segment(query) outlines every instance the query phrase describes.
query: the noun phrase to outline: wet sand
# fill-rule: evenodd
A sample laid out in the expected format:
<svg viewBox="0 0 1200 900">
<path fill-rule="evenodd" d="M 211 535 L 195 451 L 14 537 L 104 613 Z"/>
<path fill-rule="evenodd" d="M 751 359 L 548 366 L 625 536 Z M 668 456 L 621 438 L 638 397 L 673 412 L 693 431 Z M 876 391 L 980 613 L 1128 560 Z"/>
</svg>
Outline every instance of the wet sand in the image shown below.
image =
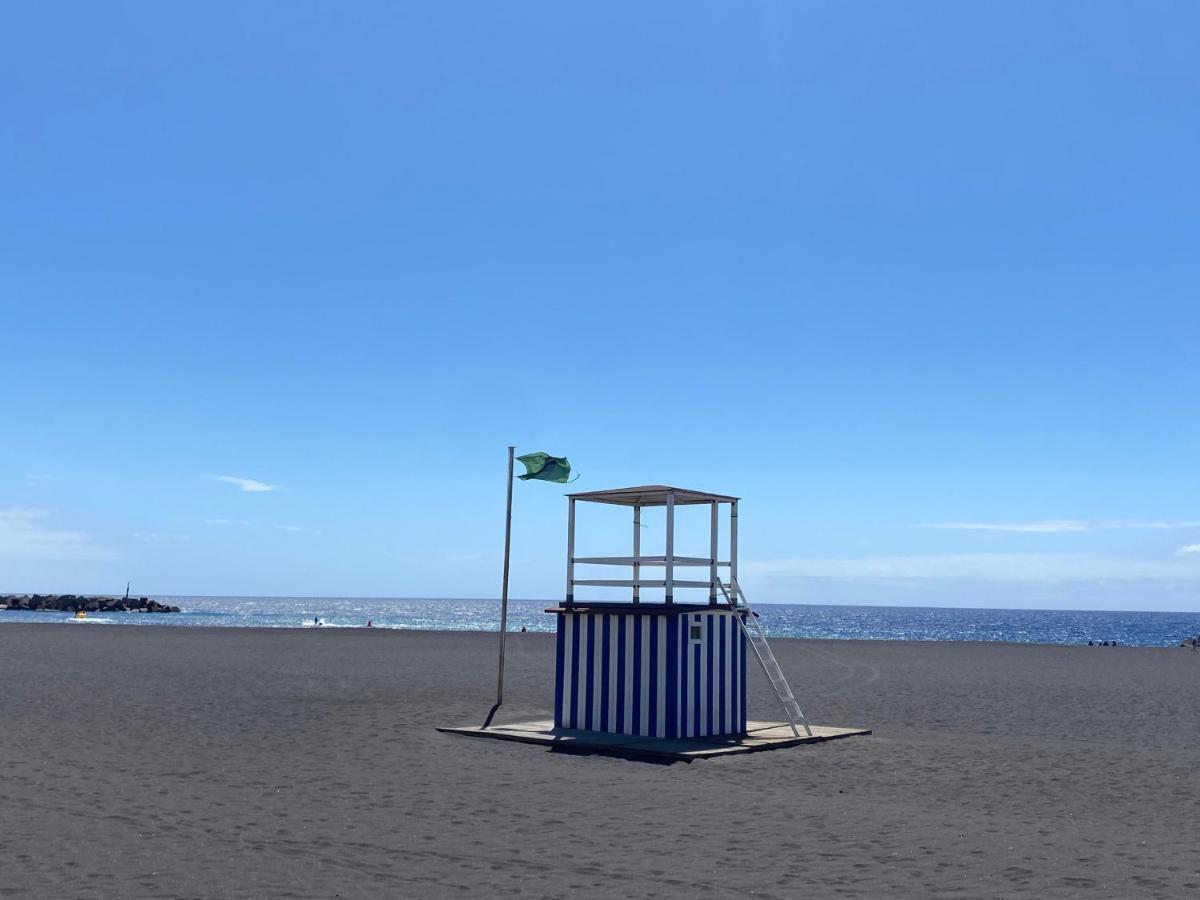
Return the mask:
<svg viewBox="0 0 1200 900">
<path fill-rule="evenodd" d="M 873 737 L 671 766 L 440 734 L 434 725 L 481 722 L 494 692 L 496 635 L 352 630 L 273 630 L 0 624 L 0 897 L 438 897 L 449 896 L 814 897 L 1200 897 L 1200 655 L 1187 650 L 948 643 L 776 641 L 776 653 L 814 723 L 873 727 Z M 520 633 L 509 640 L 508 700 L 497 721 L 544 716 L 552 694 L 553 638 Z M 778 718 L 760 676 L 751 682 L 751 717 Z"/>
</svg>

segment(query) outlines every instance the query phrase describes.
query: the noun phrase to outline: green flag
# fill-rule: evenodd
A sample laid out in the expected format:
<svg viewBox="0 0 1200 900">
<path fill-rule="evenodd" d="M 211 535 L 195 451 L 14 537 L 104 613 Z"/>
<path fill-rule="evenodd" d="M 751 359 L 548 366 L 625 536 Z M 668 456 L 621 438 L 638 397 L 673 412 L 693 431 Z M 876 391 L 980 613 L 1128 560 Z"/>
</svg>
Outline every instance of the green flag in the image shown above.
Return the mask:
<svg viewBox="0 0 1200 900">
<path fill-rule="evenodd" d="M 517 460 L 524 464 L 526 468 L 526 473 L 518 476 L 522 480 L 542 480 L 560 483 L 566 483 L 570 480 L 571 467 L 568 458 L 553 457 L 543 452 L 537 452 L 517 457 Z"/>
</svg>

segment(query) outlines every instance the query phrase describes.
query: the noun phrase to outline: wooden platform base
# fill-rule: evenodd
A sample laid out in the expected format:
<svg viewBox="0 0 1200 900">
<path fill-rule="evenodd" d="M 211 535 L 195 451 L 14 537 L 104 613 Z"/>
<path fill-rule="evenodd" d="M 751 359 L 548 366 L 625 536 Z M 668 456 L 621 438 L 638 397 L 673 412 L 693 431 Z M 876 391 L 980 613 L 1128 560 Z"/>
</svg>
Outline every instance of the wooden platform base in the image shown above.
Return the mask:
<svg viewBox="0 0 1200 900">
<path fill-rule="evenodd" d="M 719 738 L 658 739 L 580 730 L 555 729 L 552 720 L 538 720 L 485 728 L 480 726 L 438 727 L 440 732 L 544 745 L 555 749 L 682 761 L 795 746 L 870 734 L 871 730 L 820 726 L 812 726 L 812 736 L 802 733 L 798 738 L 786 723 L 755 721 L 748 722 L 748 734 L 739 738 Z"/>
</svg>

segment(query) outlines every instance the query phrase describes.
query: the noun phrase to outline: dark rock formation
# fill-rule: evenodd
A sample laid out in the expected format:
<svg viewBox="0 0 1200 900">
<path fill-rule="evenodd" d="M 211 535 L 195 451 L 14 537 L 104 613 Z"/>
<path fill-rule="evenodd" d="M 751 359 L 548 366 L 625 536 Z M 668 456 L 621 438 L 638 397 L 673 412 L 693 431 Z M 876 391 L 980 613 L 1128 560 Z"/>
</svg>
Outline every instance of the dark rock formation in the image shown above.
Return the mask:
<svg viewBox="0 0 1200 900">
<path fill-rule="evenodd" d="M 152 612 L 156 613 L 181 612 L 180 607 L 165 605 L 147 597 L 131 598 L 95 596 L 80 596 L 71 594 L 59 595 L 35 595 L 0 595 L 0 607 L 5 607 L 9 610 L 44 610 L 72 612 L 82 609 L 88 612 Z"/>
</svg>

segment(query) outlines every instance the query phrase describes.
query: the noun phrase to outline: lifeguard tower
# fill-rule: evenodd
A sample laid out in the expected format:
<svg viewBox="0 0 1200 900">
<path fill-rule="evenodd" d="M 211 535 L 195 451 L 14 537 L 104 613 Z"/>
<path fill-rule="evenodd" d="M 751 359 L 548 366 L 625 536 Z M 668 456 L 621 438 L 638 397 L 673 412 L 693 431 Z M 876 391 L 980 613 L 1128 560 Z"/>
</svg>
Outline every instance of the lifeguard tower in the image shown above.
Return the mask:
<svg viewBox="0 0 1200 900">
<path fill-rule="evenodd" d="M 660 485 L 568 494 L 566 595 L 563 604 L 547 611 L 557 616 L 555 723 L 556 727 L 667 739 L 742 735 L 746 734 L 747 660 L 751 653 L 767 675 L 795 736 L 812 732 L 737 582 L 737 497 Z M 632 556 L 577 557 L 575 555 L 576 506 L 580 503 L 614 504 L 632 510 Z M 709 508 L 709 539 L 707 557 L 676 555 L 676 510 L 680 506 Z M 643 509 L 665 507 L 665 553 L 659 557 L 641 555 Z M 629 602 L 584 602 L 576 598 L 576 587 L 629 588 Z M 578 577 L 580 567 L 628 567 L 631 579 Z M 721 506 L 729 508 L 728 555 L 723 561 L 718 550 Z M 644 602 L 642 588 L 663 590 L 662 602 Z M 679 602 L 677 592 L 705 592 L 700 602 Z"/>
<path fill-rule="evenodd" d="M 822 741 L 871 732 L 864 730 L 809 725 L 738 582 L 738 497 L 660 484 L 568 494 L 566 588 L 563 603 L 546 610 L 557 618 L 553 720 L 441 729 L 449 732 L 566 747 L 685 759 Z M 581 502 L 623 507 L 631 511 L 631 556 L 576 556 L 576 510 Z M 708 555 L 687 557 L 676 553 L 676 510 L 680 507 L 708 508 Z M 787 721 L 755 722 L 747 718 L 747 676 L 754 666 L 761 668 Z M 664 508 L 665 539 L 663 555 L 642 555 L 644 509 Z M 586 600 L 576 595 L 576 588 L 624 589 L 629 592 L 623 600 Z M 728 511 L 727 557 L 720 558 L 720 525 L 723 506 Z M 628 578 L 592 577 L 597 567 L 627 569 Z"/>
</svg>

